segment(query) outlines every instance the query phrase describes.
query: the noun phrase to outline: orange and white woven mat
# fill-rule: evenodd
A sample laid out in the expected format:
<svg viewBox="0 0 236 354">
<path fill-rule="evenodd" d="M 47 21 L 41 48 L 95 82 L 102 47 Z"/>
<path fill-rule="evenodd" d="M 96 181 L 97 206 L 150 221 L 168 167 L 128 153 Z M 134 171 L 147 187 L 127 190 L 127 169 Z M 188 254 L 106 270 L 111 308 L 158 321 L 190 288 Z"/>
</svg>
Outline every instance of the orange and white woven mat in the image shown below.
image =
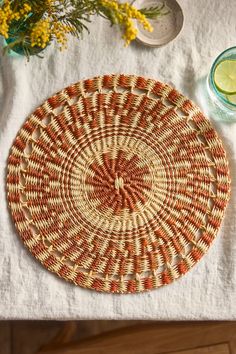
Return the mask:
<svg viewBox="0 0 236 354">
<path fill-rule="evenodd" d="M 154 289 L 170 283 L 184 274 L 206 253 L 220 226 L 229 197 L 230 183 L 228 165 L 222 144 L 211 124 L 195 104 L 168 85 L 154 80 L 135 76 L 109 75 L 79 82 L 68 87 L 50 98 L 28 118 L 16 137 L 9 156 L 7 182 L 9 206 L 20 237 L 31 253 L 49 270 L 63 278 L 83 287 L 105 292 L 131 293 Z"/>
</svg>

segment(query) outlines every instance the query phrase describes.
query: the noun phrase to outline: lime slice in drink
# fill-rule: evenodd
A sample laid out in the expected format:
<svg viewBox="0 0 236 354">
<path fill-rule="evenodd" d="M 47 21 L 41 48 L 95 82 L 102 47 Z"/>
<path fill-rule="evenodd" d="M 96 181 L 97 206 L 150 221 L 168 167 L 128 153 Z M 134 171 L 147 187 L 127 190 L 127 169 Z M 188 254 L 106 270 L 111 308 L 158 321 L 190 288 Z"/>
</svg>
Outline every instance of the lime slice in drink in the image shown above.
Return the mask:
<svg viewBox="0 0 236 354">
<path fill-rule="evenodd" d="M 236 95 L 227 95 L 226 97 L 229 102 L 236 105 Z"/>
<path fill-rule="evenodd" d="M 214 81 L 216 86 L 219 91 L 225 94 L 230 95 L 236 94 L 236 60 L 222 60 L 217 66 L 214 73 Z"/>
</svg>

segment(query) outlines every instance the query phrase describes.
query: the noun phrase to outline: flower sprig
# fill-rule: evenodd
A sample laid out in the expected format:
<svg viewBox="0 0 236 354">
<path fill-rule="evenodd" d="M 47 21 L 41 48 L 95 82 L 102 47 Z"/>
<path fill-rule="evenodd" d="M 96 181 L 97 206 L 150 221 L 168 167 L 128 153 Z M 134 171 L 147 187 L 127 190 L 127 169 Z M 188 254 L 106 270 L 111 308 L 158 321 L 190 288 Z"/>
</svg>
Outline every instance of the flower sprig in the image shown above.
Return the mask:
<svg viewBox="0 0 236 354">
<path fill-rule="evenodd" d="M 152 33 L 153 29 L 144 14 L 143 14 L 132 5 L 128 3 L 119 3 L 115 0 L 102 0 L 100 1 L 104 11 L 109 17 L 111 22 L 119 25 L 124 28 L 123 38 L 125 41 L 127 47 L 130 42 L 136 38 L 138 30 L 134 25 L 132 20 L 135 19 L 148 31 Z M 110 9 L 111 14 L 106 13 Z"/>
<path fill-rule="evenodd" d="M 21 7 L 20 7 L 15 6 L 14 8 L 9 0 L 6 0 L 0 9 L 0 34 L 6 38 L 10 37 L 9 36 L 9 29 L 10 23 L 14 21 L 18 21 L 23 18 L 24 19 L 31 10 L 31 6 L 27 3 L 23 3 Z"/>
<path fill-rule="evenodd" d="M 80 39 L 84 30 L 88 30 L 88 25 L 93 15 L 101 16 L 109 20 L 112 25 L 118 25 L 123 33 L 123 37 L 126 47 L 130 42 L 136 38 L 138 30 L 134 22 L 139 22 L 145 30 L 152 32 L 152 27 L 147 18 L 152 18 L 161 16 L 165 14 L 164 7 L 159 5 L 146 9 L 142 9 L 138 10 L 133 4 L 127 3 L 120 3 L 119 0 L 20 0 L 5 0 L 0 6 L 0 34 L 7 39 L 18 32 L 20 35 L 17 41 L 18 46 L 20 42 L 23 47 L 44 48 L 54 39 L 58 44 L 60 49 L 66 48 L 69 33 Z M 9 46 L 14 49 L 14 41 Z"/>
</svg>

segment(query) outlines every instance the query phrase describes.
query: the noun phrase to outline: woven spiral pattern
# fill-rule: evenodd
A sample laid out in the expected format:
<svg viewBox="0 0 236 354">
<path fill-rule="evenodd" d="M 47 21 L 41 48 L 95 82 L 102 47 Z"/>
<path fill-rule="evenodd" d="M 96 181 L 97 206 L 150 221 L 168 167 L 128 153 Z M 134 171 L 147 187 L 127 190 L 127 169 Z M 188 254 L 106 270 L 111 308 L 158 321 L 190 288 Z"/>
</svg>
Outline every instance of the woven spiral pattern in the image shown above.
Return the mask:
<svg viewBox="0 0 236 354">
<path fill-rule="evenodd" d="M 170 86 L 154 80 L 134 76 L 110 75 L 79 82 L 67 88 L 50 98 L 29 117 L 17 135 L 9 155 L 7 183 L 9 203 L 12 215 L 20 236 L 30 251 L 47 269 L 80 286 L 106 292 L 125 293 L 138 292 L 153 289 L 170 283 L 184 274 L 204 255 L 217 234 L 229 197 L 230 186 L 228 165 L 223 147 L 214 129 L 196 105 Z"/>
</svg>

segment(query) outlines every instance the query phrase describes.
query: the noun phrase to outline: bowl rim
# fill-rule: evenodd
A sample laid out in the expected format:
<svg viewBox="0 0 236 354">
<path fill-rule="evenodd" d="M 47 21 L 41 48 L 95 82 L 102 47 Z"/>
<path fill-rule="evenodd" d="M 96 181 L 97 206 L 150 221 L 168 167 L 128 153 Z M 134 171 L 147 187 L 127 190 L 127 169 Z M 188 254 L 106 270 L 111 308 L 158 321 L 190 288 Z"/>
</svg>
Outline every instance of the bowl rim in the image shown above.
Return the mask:
<svg viewBox="0 0 236 354">
<path fill-rule="evenodd" d="M 140 32 L 138 32 L 136 39 L 139 42 L 147 46 L 151 47 L 155 48 L 153 47 L 159 48 L 166 45 L 174 40 L 178 37 L 182 30 L 184 25 L 184 15 L 183 10 L 178 1 L 176 0 L 166 0 L 162 2 L 168 5 L 168 3 L 173 5 L 171 6 L 177 6 L 179 14 L 180 14 L 181 22 L 180 27 L 176 34 L 171 38 L 169 40 L 162 44 L 157 44 L 149 43 L 144 40 L 140 38 Z M 151 0 L 142 0 L 144 1 L 140 1 L 140 5 L 145 5 L 145 2 L 151 2 Z M 137 0 L 136 7 L 138 2 Z M 152 1 L 155 2 L 155 0 Z M 160 1 L 161 4 L 162 1 Z"/>
</svg>

